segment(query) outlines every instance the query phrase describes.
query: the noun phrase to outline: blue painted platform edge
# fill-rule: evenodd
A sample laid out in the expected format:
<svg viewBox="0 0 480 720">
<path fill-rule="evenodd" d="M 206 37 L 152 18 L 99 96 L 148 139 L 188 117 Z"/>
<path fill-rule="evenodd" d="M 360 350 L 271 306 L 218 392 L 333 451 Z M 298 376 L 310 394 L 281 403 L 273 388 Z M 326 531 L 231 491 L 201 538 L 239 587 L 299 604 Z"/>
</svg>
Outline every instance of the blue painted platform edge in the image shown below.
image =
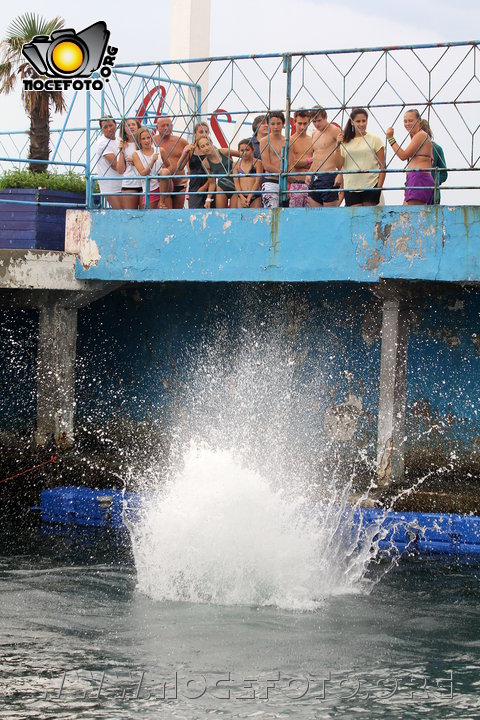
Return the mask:
<svg viewBox="0 0 480 720">
<path fill-rule="evenodd" d="M 76 279 L 133 282 L 328 282 L 332 281 L 374 283 L 387 279 L 457 282 L 480 282 L 480 208 L 476 206 L 379 206 L 344 208 L 287 208 L 272 210 L 171 210 L 165 213 L 128 210 L 108 211 L 67 211 L 66 249 L 78 255 Z"/>
<path fill-rule="evenodd" d="M 346 513 L 352 520 L 360 539 L 374 524 L 376 532 L 374 538 L 382 550 L 417 551 L 421 553 L 480 554 L 480 517 L 471 515 L 412 512 L 397 512 L 366 508 L 356 508 L 352 514 Z M 117 489 L 99 490 L 83 487 L 64 486 L 42 490 L 40 507 L 42 523 L 70 526 L 123 529 L 124 525 L 124 512 L 129 520 L 135 521 L 146 498 L 142 494 Z"/>
</svg>

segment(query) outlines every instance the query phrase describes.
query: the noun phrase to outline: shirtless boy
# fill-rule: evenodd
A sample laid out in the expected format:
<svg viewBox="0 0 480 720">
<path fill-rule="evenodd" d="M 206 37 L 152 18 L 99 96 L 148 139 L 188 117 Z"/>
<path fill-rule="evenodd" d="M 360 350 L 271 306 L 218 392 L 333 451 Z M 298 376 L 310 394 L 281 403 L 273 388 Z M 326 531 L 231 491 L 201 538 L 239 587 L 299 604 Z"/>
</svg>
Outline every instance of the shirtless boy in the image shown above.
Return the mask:
<svg viewBox="0 0 480 720">
<path fill-rule="evenodd" d="M 157 133 L 153 139 L 155 144 L 159 147 L 165 150 L 167 161 L 170 167 L 176 168 L 183 153 L 188 143 L 184 138 L 172 134 L 173 126 L 171 119 L 166 116 L 162 116 L 157 119 Z M 176 181 L 171 181 L 172 194 L 171 201 L 174 209 L 180 209 L 184 208 L 187 183 L 187 178 L 180 178 Z M 166 201 L 170 200 L 167 195 Z"/>
<path fill-rule="evenodd" d="M 339 202 L 339 195 L 335 188 L 335 179 L 341 160 L 337 146 L 338 124 L 328 122 L 326 110 L 319 108 L 313 118 L 313 122 L 316 129 L 312 137 L 313 145 L 311 170 L 312 178 L 309 187 L 309 203 L 311 207 L 330 206 L 337 206 Z"/>
<path fill-rule="evenodd" d="M 285 138 L 282 132 L 285 122 L 285 117 L 282 111 L 273 111 L 268 114 L 269 128 L 269 134 L 260 141 L 260 149 L 261 161 L 266 175 L 263 180 L 262 185 L 262 200 L 264 208 L 276 208 L 279 204 L 279 179 L 278 175 L 273 175 L 280 173 L 282 151 L 285 144 Z"/>
<path fill-rule="evenodd" d="M 307 133 L 307 129 L 310 123 L 311 116 L 309 111 L 305 110 L 297 110 L 294 115 L 296 130 L 295 134 L 291 136 L 290 140 L 288 169 L 300 171 L 304 173 L 310 169 L 312 161 L 312 139 Z M 289 176 L 289 186 L 290 194 L 289 207 L 305 207 L 309 206 L 308 187 L 306 183 L 307 176 L 304 174 L 297 176 Z"/>
</svg>

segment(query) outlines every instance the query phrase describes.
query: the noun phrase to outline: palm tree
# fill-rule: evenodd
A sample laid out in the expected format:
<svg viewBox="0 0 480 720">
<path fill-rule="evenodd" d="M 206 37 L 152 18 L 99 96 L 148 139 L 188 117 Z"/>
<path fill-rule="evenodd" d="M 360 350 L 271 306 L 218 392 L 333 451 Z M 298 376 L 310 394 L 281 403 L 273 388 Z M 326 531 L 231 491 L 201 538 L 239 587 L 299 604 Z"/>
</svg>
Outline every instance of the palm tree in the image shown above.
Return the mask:
<svg viewBox="0 0 480 720">
<path fill-rule="evenodd" d="M 38 74 L 22 55 L 22 48 L 25 43 L 29 42 L 37 35 L 50 36 L 52 32 L 64 27 L 64 20 L 58 16 L 49 21 L 44 18 L 32 13 L 27 13 L 16 18 L 7 29 L 6 36 L 0 43 L 0 93 L 10 93 L 13 89 L 18 76 L 36 78 Z M 28 91 L 22 90 L 22 100 L 26 111 L 30 119 L 30 145 L 29 158 L 37 160 L 48 160 L 50 149 L 50 110 L 52 106 L 55 112 L 62 112 L 65 108 L 65 101 L 61 91 Z M 47 163 L 35 164 L 29 167 L 34 172 L 40 172 L 47 169 Z"/>
</svg>

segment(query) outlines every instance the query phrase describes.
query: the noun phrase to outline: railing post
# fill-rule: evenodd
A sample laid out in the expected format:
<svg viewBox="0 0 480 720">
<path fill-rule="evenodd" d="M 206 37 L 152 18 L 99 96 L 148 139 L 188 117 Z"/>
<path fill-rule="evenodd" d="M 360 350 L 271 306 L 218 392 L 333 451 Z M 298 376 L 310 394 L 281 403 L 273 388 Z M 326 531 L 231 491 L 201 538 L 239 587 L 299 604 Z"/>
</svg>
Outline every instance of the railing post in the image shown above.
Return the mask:
<svg viewBox="0 0 480 720">
<path fill-rule="evenodd" d="M 195 92 L 196 108 L 195 110 L 196 114 L 196 118 L 198 118 L 197 122 L 202 122 L 202 99 L 203 101 L 202 94 L 202 87 L 198 83 L 195 87 Z M 194 139 L 194 130 L 193 132 L 194 122 L 192 125 L 192 139 Z"/>
<path fill-rule="evenodd" d="M 145 194 L 145 209 L 149 209 L 150 205 L 150 177 L 146 175 L 145 181 L 146 179 Z"/>
<path fill-rule="evenodd" d="M 292 55 L 287 53 L 283 57 L 283 72 L 287 74 L 286 81 L 286 99 L 285 103 L 286 111 L 285 142 L 281 157 L 281 172 L 279 180 L 279 206 L 283 207 L 287 204 L 288 190 L 288 163 L 290 136 L 291 97 L 291 81 L 292 59 Z"/>
<path fill-rule="evenodd" d="M 52 162 L 55 161 L 56 156 L 66 128 L 68 122 L 78 94 L 78 91 L 75 91 L 69 108 L 63 126 L 61 130 L 52 156 L 50 161 Z"/>
<path fill-rule="evenodd" d="M 90 91 L 88 90 L 86 94 L 86 208 L 92 208 L 92 194 L 91 171 L 91 131 L 90 133 L 91 125 L 91 104 Z"/>
<path fill-rule="evenodd" d="M 104 87 L 102 87 L 101 92 L 100 113 L 100 117 L 104 117 L 105 113 L 105 91 Z M 91 77 L 98 77 L 98 74 L 94 73 L 95 74 Z"/>
<path fill-rule="evenodd" d="M 92 196 L 92 191 L 93 181 L 90 175 L 89 169 L 87 165 L 86 172 L 86 209 L 92 209 L 93 205 Z"/>
</svg>

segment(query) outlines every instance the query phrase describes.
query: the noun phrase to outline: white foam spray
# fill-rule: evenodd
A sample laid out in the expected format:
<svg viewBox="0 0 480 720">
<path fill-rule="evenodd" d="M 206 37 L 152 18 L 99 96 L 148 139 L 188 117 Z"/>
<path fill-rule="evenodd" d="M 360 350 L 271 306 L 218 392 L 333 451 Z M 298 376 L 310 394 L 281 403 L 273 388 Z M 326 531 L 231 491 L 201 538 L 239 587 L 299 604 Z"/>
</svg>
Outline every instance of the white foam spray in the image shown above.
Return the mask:
<svg viewBox="0 0 480 720">
<path fill-rule="evenodd" d="M 297 610 L 314 610 L 325 597 L 335 594 L 368 591 L 371 582 L 364 577 L 374 551 L 370 542 L 359 544 L 344 506 L 336 505 L 320 512 L 318 507 L 312 508 L 309 498 L 276 488 L 258 473 L 241 465 L 229 451 L 212 449 L 192 442 L 185 456 L 183 469 L 168 481 L 162 490 L 148 499 L 142 519 L 133 529 L 133 541 L 139 589 L 153 599 L 226 604 L 270 605 Z M 370 541 L 375 531 L 370 527 Z"/>
<path fill-rule="evenodd" d="M 325 441 L 320 419 L 325 404 L 320 356 L 309 366 L 302 348 L 272 334 L 245 333 L 248 342 L 228 356 L 209 346 L 200 355 L 197 350 L 184 386 L 179 394 L 170 467 L 166 473 L 153 466 L 145 479 L 148 497 L 139 520 L 131 529 L 139 590 L 157 600 L 277 606 L 297 610 L 313 610 L 328 596 L 340 593 L 365 592 L 373 586 L 367 570 L 379 544 L 378 527 L 361 528 L 352 521 L 354 509 L 348 502 L 353 479 L 323 468 Z"/>
</svg>

